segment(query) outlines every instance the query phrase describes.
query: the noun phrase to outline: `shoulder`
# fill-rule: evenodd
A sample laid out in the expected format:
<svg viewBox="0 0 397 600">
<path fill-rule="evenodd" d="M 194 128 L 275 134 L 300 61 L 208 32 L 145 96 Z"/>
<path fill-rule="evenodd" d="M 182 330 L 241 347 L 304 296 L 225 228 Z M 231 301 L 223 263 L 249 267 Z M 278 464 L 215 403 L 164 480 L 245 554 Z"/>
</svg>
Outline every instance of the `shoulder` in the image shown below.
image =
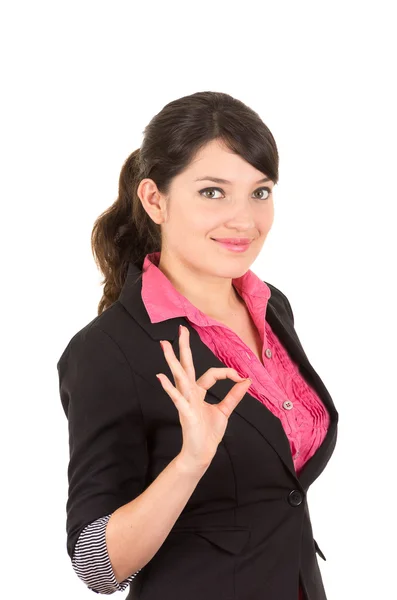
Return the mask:
<svg viewBox="0 0 397 600">
<path fill-rule="evenodd" d="M 70 354 L 83 357 L 83 355 L 91 353 L 94 350 L 98 352 L 110 351 L 121 356 L 123 352 L 121 348 L 120 340 L 128 327 L 131 328 L 134 322 L 126 312 L 120 302 L 117 301 L 103 312 L 95 317 L 76 332 L 72 336 L 67 343 L 58 361 L 57 365 L 58 371 L 62 364 L 66 362 Z"/>
</svg>

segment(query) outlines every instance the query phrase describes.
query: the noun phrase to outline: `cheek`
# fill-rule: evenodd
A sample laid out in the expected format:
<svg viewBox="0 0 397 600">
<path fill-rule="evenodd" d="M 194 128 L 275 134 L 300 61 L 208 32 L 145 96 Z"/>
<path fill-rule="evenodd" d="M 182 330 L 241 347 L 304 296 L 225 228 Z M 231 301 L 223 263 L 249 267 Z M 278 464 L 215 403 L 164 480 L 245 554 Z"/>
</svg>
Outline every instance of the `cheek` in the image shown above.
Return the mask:
<svg viewBox="0 0 397 600">
<path fill-rule="evenodd" d="M 184 227 L 195 236 L 202 237 L 207 235 L 211 232 L 215 230 L 223 225 L 223 221 L 218 218 L 215 214 L 205 213 L 197 211 L 195 212 L 192 211 L 190 214 L 184 214 L 182 218 Z"/>
<path fill-rule="evenodd" d="M 262 231 L 267 232 L 271 227 L 274 221 L 274 207 L 273 202 L 271 205 L 267 206 L 267 209 L 265 214 L 261 216 L 260 223 L 260 227 Z"/>
</svg>

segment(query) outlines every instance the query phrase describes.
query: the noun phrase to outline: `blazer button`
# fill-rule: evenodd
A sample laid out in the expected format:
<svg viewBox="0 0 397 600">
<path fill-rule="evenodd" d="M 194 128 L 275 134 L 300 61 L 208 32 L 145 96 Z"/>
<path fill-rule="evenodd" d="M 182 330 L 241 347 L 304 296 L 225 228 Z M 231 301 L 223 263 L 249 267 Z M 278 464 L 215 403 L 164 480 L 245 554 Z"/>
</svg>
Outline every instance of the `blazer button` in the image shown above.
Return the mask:
<svg viewBox="0 0 397 600">
<path fill-rule="evenodd" d="M 289 502 L 291 506 L 298 506 L 302 503 L 303 499 L 303 497 L 300 491 L 298 490 L 292 490 L 289 494 L 288 498 L 288 502 Z"/>
</svg>

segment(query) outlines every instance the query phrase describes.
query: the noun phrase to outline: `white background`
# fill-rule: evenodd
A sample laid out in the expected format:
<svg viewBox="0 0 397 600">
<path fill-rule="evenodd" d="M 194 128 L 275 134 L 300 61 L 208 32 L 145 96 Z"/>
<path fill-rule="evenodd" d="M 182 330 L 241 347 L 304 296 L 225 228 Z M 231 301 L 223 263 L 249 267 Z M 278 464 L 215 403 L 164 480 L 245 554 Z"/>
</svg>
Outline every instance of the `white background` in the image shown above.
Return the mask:
<svg viewBox="0 0 397 600">
<path fill-rule="evenodd" d="M 94 219 L 115 200 L 121 163 L 141 144 L 144 126 L 169 101 L 200 90 L 223 91 L 237 97 L 257 111 L 275 136 L 280 155 L 280 181 L 274 192 L 275 222 L 253 271 L 285 292 L 292 305 L 297 332 L 311 361 L 333 397 L 340 419 L 337 445 L 330 462 L 308 493 L 314 535 L 328 560 L 319 562 L 329 600 L 395 598 L 396 486 L 395 432 L 396 416 L 396 181 L 396 25 L 393 2 L 251 2 L 148 2 L 70 2 L 7 2 L 0 8 L 1 98 L 2 417 L 1 422 L 2 596 L 65 600 L 95 597 L 75 575 L 66 551 L 66 516 L 68 445 L 67 421 L 59 399 L 56 362 L 71 336 L 96 316 L 102 281 L 91 254 L 90 235 Z"/>
</svg>

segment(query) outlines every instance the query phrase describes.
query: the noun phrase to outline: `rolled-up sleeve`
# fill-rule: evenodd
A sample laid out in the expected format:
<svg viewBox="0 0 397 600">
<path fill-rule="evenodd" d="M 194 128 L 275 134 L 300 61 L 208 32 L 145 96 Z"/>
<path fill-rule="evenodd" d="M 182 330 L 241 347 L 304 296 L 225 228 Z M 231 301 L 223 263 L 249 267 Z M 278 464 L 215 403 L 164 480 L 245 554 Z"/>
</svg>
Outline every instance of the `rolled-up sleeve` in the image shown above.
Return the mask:
<svg viewBox="0 0 397 600">
<path fill-rule="evenodd" d="M 66 512 L 67 552 L 72 560 L 79 536 L 88 525 L 106 515 L 110 516 L 117 508 L 133 500 L 144 491 L 148 462 L 147 446 L 144 423 L 132 369 L 122 350 L 109 334 L 93 323 L 87 326 L 73 337 L 64 351 L 57 364 L 61 402 L 68 421 L 69 440 L 68 493 Z M 108 572 L 108 587 L 114 585 L 113 572 Z M 93 542 L 103 551 L 103 536 Z"/>
<path fill-rule="evenodd" d="M 141 569 L 137 571 L 123 581 L 118 583 L 113 571 L 107 550 L 106 541 L 106 527 L 111 515 L 107 515 L 96 520 L 85 527 L 81 533 L 76 544 L 72 562 L 73 567 L 78 577 L 86 584 L 88 588 L 97 593 L 106 594 L 111 594 L 117 591 L 124 591 L 130 582 L 139 573 Z"/>
</svg>

